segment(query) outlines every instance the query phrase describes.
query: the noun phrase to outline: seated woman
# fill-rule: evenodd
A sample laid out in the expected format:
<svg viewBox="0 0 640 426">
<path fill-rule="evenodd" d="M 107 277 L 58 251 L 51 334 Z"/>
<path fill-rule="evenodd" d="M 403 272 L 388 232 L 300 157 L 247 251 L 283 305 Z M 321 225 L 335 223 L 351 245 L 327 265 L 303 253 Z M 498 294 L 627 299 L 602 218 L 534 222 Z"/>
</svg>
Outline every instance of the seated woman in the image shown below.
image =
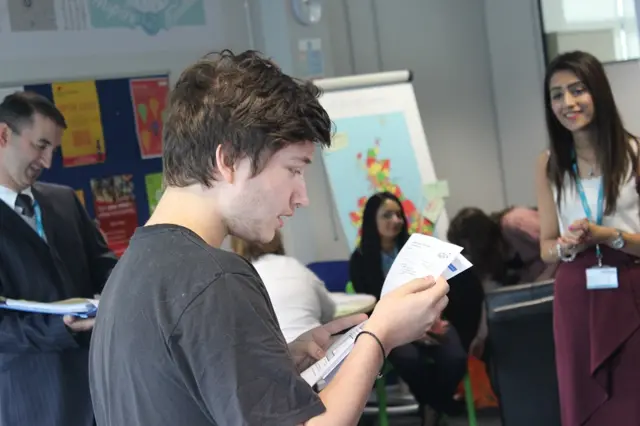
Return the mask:
<svg viewBox="0 0 640 426">
<path fill-rule="evenodd" d="M 441 414 L 453 411 L 456 407 L 453 397 L 458 386 L 466 373 L 467 357 L 455 329 L 449 325 L 437 343 L 420 341 L 399 347 L 390 352 L 388 359 L 401 379 L 405 382 L 418 402 L 424 409 L 424 425 L 436 425 Z M 356 292 L 369 294 L 379 298 L 384 280 L 396 256 L 409 237 L 407 220 L 402 206 L 397 197 L 387 192 L 374 194 L 367 202 L 363 211 L 362 233 L 359 247 L 352 253 L 350 261 L 350 277 Z"/>
<path fill-rule="evenodd" d="M 307 331 L 332 320 L 335 312 L 335 305 L 321 280 L 309 269 L 293 257 L 286 256 L 280 233 L 277 232 L 273 241 L 268 244 L 250 243 L 235 237 L 231 241 L 232 250 L 252 263 L 262 280 L 270 297 L 277 318 L 286 341 L 290 342 L 294 340 L 300 335 Z"/>
</svg>

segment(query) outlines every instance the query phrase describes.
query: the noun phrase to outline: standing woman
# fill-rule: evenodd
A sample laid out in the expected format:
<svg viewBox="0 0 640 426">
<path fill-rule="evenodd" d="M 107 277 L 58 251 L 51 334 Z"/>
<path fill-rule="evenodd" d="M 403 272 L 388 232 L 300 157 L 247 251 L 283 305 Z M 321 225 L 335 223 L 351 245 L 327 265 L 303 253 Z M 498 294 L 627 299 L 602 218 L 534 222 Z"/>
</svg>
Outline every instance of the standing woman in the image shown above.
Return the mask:
<svg viewBox="0 0 640 426">
<path fill-rule="evenodd" d="M 538 158 L 536 183 L 541 225 L 541 257 L 548 263 L 561 261 L 556 276 L 554 307 L 554 326 L 558 379 L 563 426 L 640 426 L 640 212 L 637 186 L 638 166 L 638 141 L 623 126 L 602 64 L 592 55 L 582 52 L 571 52 L 559 56 L 549 65 L 545 79 L 545 103 L 550 149 Z"/>
<path fill-rule="evenodd" d="M 449 325 L 437 341 L 426 339 L 395 348 L 389 353 L 388 358 L 398 376 L 407 384 L 411 392 L 423 409 L 423 426 L 435 426 L 443 414 L 449 414 L 456 409 L 454 395 L 466 372 L 467 364 L 467 355 L 454 328 Z M 365 293 L 379 298 L 384 280 L 399 251 L 409 238 L 407 219 L 401 203 L 397 197 L 388 192 L 381 192 L 370 196 L 363 211 L 362 234 L 360 243 L 350 258 L 350 278 L 357 293 Z"/>
</svg>

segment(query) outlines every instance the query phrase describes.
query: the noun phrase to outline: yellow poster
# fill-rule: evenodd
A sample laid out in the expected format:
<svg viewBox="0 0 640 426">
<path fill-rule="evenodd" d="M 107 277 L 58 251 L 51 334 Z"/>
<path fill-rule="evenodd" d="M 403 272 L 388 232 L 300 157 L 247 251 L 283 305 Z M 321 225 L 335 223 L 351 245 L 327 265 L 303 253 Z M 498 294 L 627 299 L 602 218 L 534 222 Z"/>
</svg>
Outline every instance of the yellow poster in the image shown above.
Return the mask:
<svg viewBox="0 0 640 426">
<path fill-rule="evenodd" d="M 54 102 L 65 117 L 68 127 L 63 136 L 62 145 L 63 167 L 69 167 L 94 164 L 105 161 L 105 151 L 104 136 L 101 122 L 100 107 L 95 81 L 80 81 L 76 82 L 67 82 L 53 83 L 52 87 Z"/>
<path fill-rule="evenodd" d="M 77 189 L 79 190 L 75 190 L 76 195 L 79 200 L 83 206 L 84 208 L 85 204 L 84 191 L 81 189 Z"/>
</svg>

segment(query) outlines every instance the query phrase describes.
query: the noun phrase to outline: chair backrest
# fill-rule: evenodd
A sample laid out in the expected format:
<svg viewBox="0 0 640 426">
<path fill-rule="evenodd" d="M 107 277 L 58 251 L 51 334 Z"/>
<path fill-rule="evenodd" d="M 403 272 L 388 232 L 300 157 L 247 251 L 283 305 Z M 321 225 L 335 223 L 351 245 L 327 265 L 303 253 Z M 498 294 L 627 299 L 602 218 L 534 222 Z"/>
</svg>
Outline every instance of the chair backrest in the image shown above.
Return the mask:
<svg viewBox="0 0 640 426">
<path fill-rule="evenodd" d="M 339 261 L 332 261 L 316 262 L 308 264 L 307 267 L 317 275 L 325 284 L 328 291 L 333 292 L 344 292 L 348 281 L 349 281 L 349 262 L 345 260 Z"/>
<path fill-rule="evenodd" d="M 553 281 L 542 282 L 502 288 L 486 294 L 487 312 L 489 328 L 488 346 L 491 356 L 492 381 L 499 400 L 503 426 L 560 426 L 560 414 L 555 363 L 553 328 Z"/>
</svg>

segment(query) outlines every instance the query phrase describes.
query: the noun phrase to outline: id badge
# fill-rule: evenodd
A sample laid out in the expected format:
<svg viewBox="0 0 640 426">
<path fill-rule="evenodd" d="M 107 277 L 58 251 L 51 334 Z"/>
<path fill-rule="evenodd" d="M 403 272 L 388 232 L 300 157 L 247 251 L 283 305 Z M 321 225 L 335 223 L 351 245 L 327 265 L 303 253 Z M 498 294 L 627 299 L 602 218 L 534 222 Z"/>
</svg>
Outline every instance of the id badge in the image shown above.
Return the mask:
<svg viewBox="0 0 640 426">
<path fill-rule="evenodd" d="M 617 268 L 613 267 L 603 266 L 599 267 L 597 266 L 586 269 L 586 279 L 587 289 L 592 290 L 613 289 L 618 288 L 618 283 Z"/>
</svg>

